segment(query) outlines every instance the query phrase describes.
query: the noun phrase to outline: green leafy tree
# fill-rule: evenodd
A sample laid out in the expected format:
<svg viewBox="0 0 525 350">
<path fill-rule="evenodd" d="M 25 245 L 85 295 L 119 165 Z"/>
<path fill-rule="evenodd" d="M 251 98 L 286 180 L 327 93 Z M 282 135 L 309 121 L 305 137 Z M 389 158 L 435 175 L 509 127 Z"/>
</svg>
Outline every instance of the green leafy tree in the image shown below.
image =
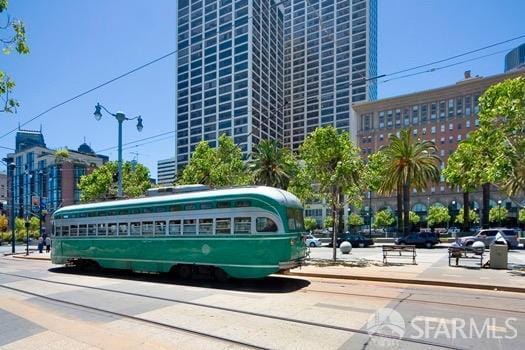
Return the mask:
<svg viewBox="0 0 525 350">
<path fill-rule="evenodd" d="M 494 176 L 510 196 L 525 193 L 525 77 L 521 76 L 513 79 L 509 79 L 494 85 L 485 91 L 479 99 L 480 110 L 479 114 L 480 122 L 480 129 L 486 131 L 480 134 L 486 138 L 482 141 L 491 145 L 495 153 L 489 168 L 485 171 L 495 173 Z"/>
<path fill-rule="evenodd" d="M 315 229 L 317 226 L 317 222 L 315 218 L 311 217 L 305 217 L 304 220 L 304 226 L 307 231 L 311 231 Z"/>
<path fill-rule="evenodd" d="M 506 220 L 506 219 L 508 215 L 508 210 L 504 207 L 494 207 L 490 209 L 489 216 L 489 221 L 492 223 L 500 223 Z"/>
<path fill-rule="evenodd" d="M 324 228 L 329 229 L 327 228 L 332 228 L 333 226 L 333 217 L 331 216 L 326 216 L 324 220 Z"/>
<path fill-rule="evenodd" d="M 249 165 L 255 184 L 287 189 L 291 180 L 298 171 L 298 167 L 297 162 L 289 149 L 281 147 L 277 141 L 273 140 L 261 140 L 255 148 L 252 156 L 252 160 Z"/>
<path fill-rule="evenodd" d="M 337 249 L 336 238 L 338 224 L 337 215 L 344 207 L 348 203 L 360 204 L 361 196 L 366 186 L 365 178 L 361 176 L 364 171 L 364 165 L 360 157 L 358 148 L 352 142 L 348 133 L 343 133 L 331 126 L 318 128 L 306 138 L 299 151 L 300 158 L 304 165 L 301 170 L 305 186 L 301 193 L 309 193 L 309 196 L 325 200 L 332 208 L 333 246 L 333 259 L 336 260 Z M 310 184 L 315 184 L 315 193 Z"/>
<path fill-rule="evenodd" d="M 409 213 L 410 209 L 410 189 L 423 190 L 427 187 L 430 182 L 438 182 L 440 178 L 439 166 L 440 160 L 434 142 L 426 140 L 413 139 L 411 129 L 402 129 L 398 138 L 397 134 L 391 134 L 389 138 L 389 144 L 381 150 L 386 156 L 388 165 L 386 169 L 386 175 L 383 182 L 380 187 L 379 192 L 386 195 L 390 195 L 395 191 L 402 194 L 402 205 L 401 207 L 398 199 L 398 213 L 403 212 L 403 233 L 407 235 L 410 231 Z"/>
<path fill-rule="evenodd" d="M 14 50 L 19 54 L 25 55 L 29 53 L 29 48 L 26 42 L 25 24 L 20 20 L 12 17 L 7 13 L 8 4 L 8 0 L 0 0 L 0 19 L 4 17 L 4 22 L 0 24 L 0 42 L 3 54 L 8 55 Z M 19 102 L 11 97 L 10 95 L 15 87 L 15 83 L 10 76 L 0 69 L 0 95 L 2 99 L 2 105 L 0 108 L 0 112 L 12 113 L 16 112 Z"/>
<path fill-rule="evenodd" d="M 16 240 L 19 241 L 23 241 L 26 237 L 27 234 L 25 226 L 25 220 L 22 218 L 18 218 L 18 216 L 15 220 Z"/>
<path fill-rule="evenodd" d="M 520 209 L 518 213 L 518 222 L 523 223 L 521 224 L 525 224 L 525 208 L 521 209 Z"/>
<path fill-rule="evenodd" d="M 439 225 L 444 225 L 446 224 L 450 221 L 451 217 L 448 208 L 434 205 L 429 208 L 427 218 L 428 225 L 433 228 L 437 227 Z"/>
<path fill-rule="evenodd" d="M 7 230 L 8 226 L 8 219 L 6 215 L 2 214 L 0 214 L 0 232 L 3 232 Z"/>
<path fill-rule="evenodd" d="M 479 216 L 475 211 L 471 210 L 469 210 L 469 222 L 472 223 L 479 224 L 480 220 Z M 465 224 L 464 223 L 464 210 L 462 207 L 459 211 L 457 216 L 456 217 L 455 222 L 461 225 Z"/>
<path fill-rule="evenodd" d="M 348 215 L 348 223 L 349 227 L 355 230 L 358 227 L 362 226 L 364 223 L 364 222 L 363 218 L 359 215 L 355 213 L 350 213 L 352 214 Z"/>
<path fill-rule="evenodd" d="M 177 184 L 181 185 L 188 184 L 202 184 L 214 187 L 241 185 L 247 184 L 251 181 L 245 169 L 240 148 L 235 145 L 231 137 L 223 134 L 219 138 L 217 148 L 212 148 L 207 141 L 201 141 L 197 146 L 188 164 L 181 173 Z"/>
<path fill-rule="evenodd" d="M 416 212 L 410 211 L 409 214 L 409 220 L 411 224 L 416 225 L 420 222 L 420 216 L 415 213 Z"/>
<path fill-rule="evenodd" d="M 373 228 L 384 228 L 392 226 L 395 222 L 395 219 L 392 213 L 388 210 L 383 210 L 379 211 L 375 214 L 373 224 L 372 223 Z"/>
<path fill-rule="evenodd" d="M 462 216 L 461 221 L 456 220 L 456 222 L 463 225 L 463 231 L 468 233 L 470 226 L 470 198 L 469 193 L 475 190 L 480 185 L 481 185 L 479 176 L 474 176 L 473 171 L 477 166 L 477 148 L 470 138 L 459 144 L 457 148 L 448 159 L 447 165 L 443 172 L 443 174 L 447 182 L 453 187 L 459 187 L 463 193 L 463 209 L 457 214 Z"/>
<path fill-rule="evenodd" d="M 118 168 L 117 162 L 113 161 L 103 165 L 87 175 L 82 176 L 78 186 L 81 192 L 81 202 L 87 202 L 115 198 L 117 194 Z M 125 197 L 132 198 L 144 195 L 151 186 L 149 178 L 149 171 L 143 164 L 128 162 L 124 162 L 122 167 L 123 175 L 123 192 Z"/>
<path fill-rule="evenodd" d="M 39 236 L 40 220 L 38 217 L 33 216 L 29 221 L 30 223 L 30 228 L 31 236 L 34 238 Z"/>
</svg>

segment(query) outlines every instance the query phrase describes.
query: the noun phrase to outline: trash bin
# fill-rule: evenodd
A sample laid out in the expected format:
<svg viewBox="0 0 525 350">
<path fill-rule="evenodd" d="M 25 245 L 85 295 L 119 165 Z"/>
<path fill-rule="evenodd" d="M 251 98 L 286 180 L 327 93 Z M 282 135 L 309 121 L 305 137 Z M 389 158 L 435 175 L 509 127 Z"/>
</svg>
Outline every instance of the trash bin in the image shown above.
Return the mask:
<svg viewBox="0 0 525 350">
<path fill-rule="evenodd" d="M 508 269 L 508 249 L 507 244 L 501 244 L 495 243 L 490 246 L 490 268 L 495 269 Z"/>
</svg>

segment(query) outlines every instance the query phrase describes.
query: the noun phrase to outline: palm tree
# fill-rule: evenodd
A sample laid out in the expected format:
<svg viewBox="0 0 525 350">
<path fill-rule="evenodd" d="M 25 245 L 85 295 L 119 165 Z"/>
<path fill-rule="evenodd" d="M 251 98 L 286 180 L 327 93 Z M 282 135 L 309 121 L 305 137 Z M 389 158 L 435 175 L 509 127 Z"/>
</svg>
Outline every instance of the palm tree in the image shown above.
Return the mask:
<svg viewBox="0 0 525 350">
<path fill-rule="evenodd" d="M 256 184 L 280 188 L 287 189 L 291 179 L 297 172 L 297 164 L 292 154 L 288 149 L 282 148 L 278 142 L 274 140 L 262 140 L 255 148 L 249 166 L 254 178 Z"/>
<path fill-rule="evenodd" d="M 408 234 L 410 227 L 409 215 L 410 209 L 410 189 L 422 190 L 426 188 L 429 182 L 438 182 L 440 179 L 440 173 L 439 169 L 440 159 L 437 153 L 437 149 L 434 142 L 426 140 L 412 139 L 412 133 L 410 129 L 405 129 L 400 132 L 399 138 L 396 134 L 389 135 L 389 143 L 383 150 L 388 158 L 385 180 L 380 189 L 380 193 L 391 195 L 394 191 L 401 193 L 402 201 L 402 208 L 399 207 L 399 200 L 398 203 L 398 213 L 403 212 L 403 231 L 405 235 Z"/>
</svg>

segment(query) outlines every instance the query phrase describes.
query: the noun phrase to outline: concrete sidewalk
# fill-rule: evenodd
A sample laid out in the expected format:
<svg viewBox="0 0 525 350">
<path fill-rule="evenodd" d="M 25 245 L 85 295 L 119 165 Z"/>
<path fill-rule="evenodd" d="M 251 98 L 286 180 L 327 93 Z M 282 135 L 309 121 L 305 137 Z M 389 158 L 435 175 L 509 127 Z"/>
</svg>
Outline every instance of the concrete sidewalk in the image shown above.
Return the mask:
<svg viewBox="0 0 525 350">
<path fill-rule="evenodd" d="M 316 258 L 315 255 L 326 256 L 317 252 L 304 266 L 291 270 L 289 274 L 296 276 L 347 279 L 369 280 L 374 281 L 445 286 L 452 287 L 499 290 L 525 293 L 525 251 L 509 251 L 509 270 L 498 270 L 487 268 L 480 268 L 479 262 L 469 261 L 458 267 L 448 265 L 448 251 L 444 249 L 436 250 L 417 249 L 416 265 L 411 265 L 411 259 L 403 259 L 389 258 L 389 263 L 384 265 L 382 261 L 382 253 L 379 248 L 365 253 L 361 251 L 343 257 L 339 253 L 340 261 L 335 265 L 327 258 Z M 489 260 L 490 253 L 486 251 L 484 261 Z"/>
</svg>

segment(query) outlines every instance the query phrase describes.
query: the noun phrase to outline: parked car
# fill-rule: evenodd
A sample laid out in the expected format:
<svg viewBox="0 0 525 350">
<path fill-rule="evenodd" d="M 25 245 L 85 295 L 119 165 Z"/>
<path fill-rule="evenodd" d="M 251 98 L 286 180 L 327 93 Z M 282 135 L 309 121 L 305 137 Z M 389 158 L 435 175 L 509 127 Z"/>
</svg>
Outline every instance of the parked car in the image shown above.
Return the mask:
<svg viewBox="0 0 525 350">
<path fill-rule="evenodd" d="M 423 246 L 427 248 L 431 248 L 436 244 L 440 243 L 439 237 L 437 233 L 427 232 L 419 232 L 417 233 L 411 233 L 405 236 L 396 238 L 394 242 L 397 245 L 408 245 Z"/>
<path fill-rule="evenodd" d="M 471 246 L 474 242 L 479 241 L 483 242 L 487 248 L 494 242 L 498 233 L 500 233 L 507 242 L 509 249 L 513 249 L 518 247 L 519 243 L 518 236 L 516 232 L 512 229 L 502 228 L 491 228 L 489 229 L 484 229 L 479 231 L 476 235 L 463 237 L 459 239 L 459 243 L 464 246 Z"/>
<path fill-rule="evenodd" d="M 457 227 L 449 227 L 447 231 L 448 234 L 454 235 L 459 233 L 462 231 Z"/>
<path fill-rule="evenodd" d="M 337 237 L 337 247 L 339 247 L 342 242 L 346 241 L 350 243 L 351 243 L 352 247 L 367 247 L 373 245 L 374 245 L 374 243 L 373 239 L 364 236 L 360 234 L 356 234 L 347 232 L 347 233 Z M 328 246 L 333 246 L 331 242 Z"/>
<path fill-rule="evenodd" d="M 306 246 L 311 247 L 319 247 L 321 246 L 321 242 L 319 238 L 317 238 L 312 235 L 306 235 L 304 238 Z"/>
</svg>

